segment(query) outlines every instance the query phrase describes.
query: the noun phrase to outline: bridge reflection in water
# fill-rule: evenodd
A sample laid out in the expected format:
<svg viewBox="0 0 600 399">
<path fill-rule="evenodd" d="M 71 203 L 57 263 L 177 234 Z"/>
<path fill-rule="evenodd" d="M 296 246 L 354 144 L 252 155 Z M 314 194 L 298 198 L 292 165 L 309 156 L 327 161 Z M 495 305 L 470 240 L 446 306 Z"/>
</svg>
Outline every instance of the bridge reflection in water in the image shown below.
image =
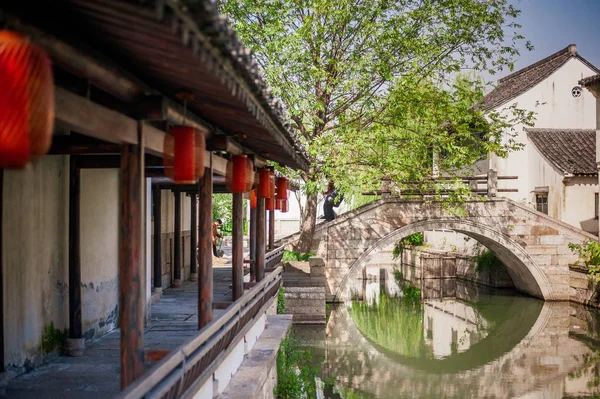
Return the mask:
<svg viewBox="0 0 600 399">
<path fill-rule="evenodd" d="M 365 302 L 357 301 L 336 307 L 331 312 L 326 329 L 319 331 L 313 328 L 297 330 L 319 362 L 323 361 L 322 372 L 326 398 L 540 398 L 589 397 L 599 393 L 600 313 L 572 303 L 546 302 L 501 291 L 495 292 L 457 280 L 437 280 L 433 292 L 438 298 L 410 300 L 392 297 L 402 291 L 397 285 L 383 283 L 377 278 L 362 285 Z M 423 296 L 427 298 L 431 293 L 424 288 Z"/>
</svg>

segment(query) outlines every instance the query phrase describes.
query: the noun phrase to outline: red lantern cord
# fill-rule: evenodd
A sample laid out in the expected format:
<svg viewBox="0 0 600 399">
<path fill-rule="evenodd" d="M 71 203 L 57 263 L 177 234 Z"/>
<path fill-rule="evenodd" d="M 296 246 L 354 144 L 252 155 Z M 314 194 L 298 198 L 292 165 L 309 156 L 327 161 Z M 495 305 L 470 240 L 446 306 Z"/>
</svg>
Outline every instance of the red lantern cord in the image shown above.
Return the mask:
<svg viewBox="0 0 600 399">
<path fill-rule="evenodd" d="M 271 193 L 271 174 L 269 168 L 264 168 L 259 171 L 260 175 L 259 185 L 258 190 L 258 196 L 261 198 L 271 198 L 272 194 Z"/>
<path fill-rule="evenodd" d="M 250 192 L 250 205 L 252 209 L 256 209 L 257 205 L 257 196 L 256 189 L 255 189 Z"/>
<path fill-rule="evenodd" d="M 165 168 L 165 175 L 171 179 L 177 184 L 193 184 L 204 175 L 205 166 L 204 165 L 205 141 L 204 136 L 198 129 L 187 126 L 179 126 L 173 128 L 165 135 L 163 160 Z"/>
<path fill-rule="evenodd" d="M 277 190 L 277 195 L 276 193 L 277 198 L 287 200 L 288 198 L 287 192 L 288 188 L 288 179 L 284 177 L 279 177 L 277 180 L 276 184 Z"/>
<path fill-rule="evenodd" d="M 10 31 L 0 31 L 0 168 L 15 168 L 22 167 L 46 153 L 51 144 L 54 120 L 54 86 L 50 59 L 42 49 L 31 43 L 27 37 Z"/>
</svg>

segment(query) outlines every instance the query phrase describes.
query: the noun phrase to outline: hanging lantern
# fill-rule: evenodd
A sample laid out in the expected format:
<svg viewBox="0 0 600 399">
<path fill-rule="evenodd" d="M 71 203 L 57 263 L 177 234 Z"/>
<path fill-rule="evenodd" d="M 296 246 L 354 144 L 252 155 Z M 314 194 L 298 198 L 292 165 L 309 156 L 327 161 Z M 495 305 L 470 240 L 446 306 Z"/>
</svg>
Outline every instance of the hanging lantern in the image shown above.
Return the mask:
<svg viewBox="0 0 600 399">
<path fill-rule="evenodd" d="M 163 161 L 165 168 L 165 175 L 178 184 L 195 184 L 199 178 L 203 177 L 205 168 L 204 164 L 205 142 L 204 135 L 197 128 L 186 126 L 180 126 L 172 128 L 165 136 Z"/>
<path fill-rule="evenodd" d="M 250 191 L 250 205 L 252 209 L 256 209 L 257 205 L 257 194 L 256 189 L 254 189 Z"/>
<path fill-rule="evenodd" d="M 275 210 L 281 210 L 282 208 L 282 202 L 286 200 L 281 199 L 277 197 L 275 201 Z"/>
<path fill-rule="evenodd" d="M 287 200 L 288 198 L 287 194 L 288 186 L 288 179 L 285 177 L 279 177 L 276 182 L 277 192 L 276 194 L 277 198 L 284 200 L 284 199 Z"/>
<path fill-rule="evenodd" d="M 287 213 L 289 209 L 289 201 L 287 198 L 286 200 L 282 200 L 281 207 L 281 212 L 283 213 Z"/>
<path fill-rule="evenodd" d="M 270 198 L 275 198 L 276 196 L 276 191 L 275 180 L 274 171 L 272 168 L 270 171 Z"/>
<path fill-rule="evenodd" d="M 248 159 L 246 155 L 236 155 L 227 163 L 226 178 L 226 185 L 229 192 L 236 193 L 250 192 L 253 180 L 253 173 L 252 162 Z"/>
<path fill-rule="evenodd" d="M 247 170 L 246 175 L 246 190 L 244 191 L 248 192 L 252 190 L 254 185 L 255 175 L 254 170 L 254 166 L 252 161 L 250 158 L 246 157 L 246 166 Z"/>
<path fill-rule="evenodd" d="M 54 120 L 54 88 L 51 61 L 43 50 L 30 42 L 28 38 L 20 34 L 8 31 L 0 31 L 0 168 L 16 168 L 21 167 L 47 153 L 51 144 Z"/>
<path fill-rule="evenodd" d="M 260 182 L 260 172 L 258 171 L 257 170 L 254 174 L 254 179 L 252 187 L 254 189 L 258 189 Z"/>
<path fill-rule="evenodd" d="M 271 174 L 269 168 L 264 168 L 260 170 L 258 193 L 259 198 L 271 198 L 272 194 L 271 193 Z"/>
<path fill-rule="evenodd" d="M 268 211 L 274 211 L 275 209 L 275 198 L 271 197 L 272 198 L 267 198 L 265 202 L 265 209 Z"/>
</svg>

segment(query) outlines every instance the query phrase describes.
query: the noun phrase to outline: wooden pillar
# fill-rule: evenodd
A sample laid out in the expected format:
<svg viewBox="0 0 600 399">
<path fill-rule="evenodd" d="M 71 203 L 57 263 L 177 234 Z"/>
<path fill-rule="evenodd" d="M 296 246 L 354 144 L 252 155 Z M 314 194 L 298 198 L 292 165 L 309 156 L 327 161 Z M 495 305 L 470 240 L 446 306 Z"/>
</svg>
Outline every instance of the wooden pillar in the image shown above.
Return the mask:
<svg viewBox="0 0 600 399">
<path fill-rule="evenodd" d="M 256 218 L 256 208 L 250 208 L 249 232 L 250 260 L 251 260 L 250 267 L 250 281 L 255 281 L 256 277 L 256 225 L 257 227 Z"/>
<path fill-rule="evenodd" d="M 198 211 L 199 227 L 198 244 L 199 248 L 198 269 L 198 326 L 200 330 L 209 323 L 213 317 L 212 303 L 213 298 L 212 241 L 212 167 L 206 169 L 203 177 L 200 182 L 199 191 L 199 213 Z"/>
<path fill-rule="evenodd" d="M 120 170 L 120 195 L 121 199 L 120 216 L 120 231 L 119 304 L 120 338 L 121 389 L 126 388 L 143 374 L 144 368 L 143 335 L 144 311 L 144 276 L 142 264 L 142 212 L 144 195 L 142 190 L 143 172 L 143 152 L 139 149 L 143 147 L 143 141 L 140 133 L 140 146 L 124 145 L 122 150 Z M 139 128 L 141 134 L 141 121 Z"/>
<path fill-rule="evenodd" d="M 257 217 L 256 238 L 256 282 L 260 281 L 264 278 L 265 260 L 265 254 L 266 246 L 265 248 L 266 234 L 266 221 L 265 198 L 257 198 L 257 206 L 256 213 Z"/>
<path fill-rule="evenodd" d="M 197 267 L 197 249 L 198 245 L 197 236 L 197 193 L 191 193 L 190 196 L 191 213 L 190 222 L 190 281 L 197 281 L 198 276 Z"/>
<path fill-rule="evenodd" d="M 80 170 L 77 164 L 77 156 L 70 156 L 69 212 L 69 307 L 69 338 L 74 339 L 79 339 L 83 338 L 82 325 L 81 292 L 81 275 L 80 252 Z"/>
<path fill-rule="evenodd" d="M 270 210 L 269 213 L 269 235 L 268 239 L 269 245 L 269 250 L 273 250 L 275 246 L 275 210 Z"/>
<path fill-rule="evenodd" d="M 155 186 L 152 191 L 153 195 L 153 210 L 154 224 L 153 228 L 154 240 L 154 249 L 153 251 L 154 255 L 153 271 L 154 277 L 153 292 L 162 293 L 162 266 L 161 245 L 162 241 L 161 212 L 161 190 L 159 186 Z"/>
<path fill-rule="evenodd" d="M 173 286 L 177 287 L 181 286 L 182 279 L 182 275 L 181 238 L 181 200 L 180 191 L 174 191 L 174 200 L 175 204 L 174 209 L 174 261 L 173 282 Z"/>
<path fill-rule="evenodd" d="M 3 280 L 3 237 L 2 233 L 3 227 L 3 189 L 4 171 L 0 168 L 0 372 L 5 372 L 4 339 L 4 306 L 3 295 L 4 291 Z"/>
<path fill-rule="evenodd" d="M 232 201 L 232 288 L 232 298 L 234 302 L 243 295 L 243 280 L 244 276 L 243 269 L 243 198 L 241 193 L 234 193 Z"/>
</svg>

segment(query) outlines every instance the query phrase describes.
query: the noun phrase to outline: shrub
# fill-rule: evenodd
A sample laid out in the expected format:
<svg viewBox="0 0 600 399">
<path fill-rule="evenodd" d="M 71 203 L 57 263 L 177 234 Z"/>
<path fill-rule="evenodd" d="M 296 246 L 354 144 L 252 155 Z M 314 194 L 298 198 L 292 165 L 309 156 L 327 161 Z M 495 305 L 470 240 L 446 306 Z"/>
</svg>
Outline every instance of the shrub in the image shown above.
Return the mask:
<svg viewBox="0 0 600 399">
<path fill-rule="evenodd" d="M 592 240 L 588 240 L 581 244 L 568 243 L 571 251 L 578 254 L 579 260 L 574 263 L 578 266 L 582 261 L 587 268 L 588 266 L 588 273 L 593 280 L 598 284 L 600 281 L 600 243 Z"/>
<path fill-rule="evenodd" d="M 284 288 L 285 287 L 281 286 L 278 291 L 277 300 L 277 314 L 285 314 L 286 305 L 285 300 Z"/>
<path fill-rule="evenodd" d="M 286 262 L 295 261 L 308 261 L 308 259 L 316 255 L 309 253 L 302 253 L 294 251 L 285 250 L 283 256 L 282 261 L 288 261 Z"/>
<path fill-rule="evenodd" d="M 397 242 L 393 250 L 393 259 L 398 259 L 402 255 L 403 251 L 406 246 L 422 246 L 424 242 L 424 236 L 422 232 L 418 232 L 405 237 Z"/>
<path fill-rule="evenodd" d="M 476 272 L 479 273 L 485 272 L 489 272 L 499 267 L 503 266 L 502 262 L 499 259 L 494 252 L 490 250 L 486 250 L 481 254 L 476 257 L 477 266 L 476 267 Z"/>
</svg>

